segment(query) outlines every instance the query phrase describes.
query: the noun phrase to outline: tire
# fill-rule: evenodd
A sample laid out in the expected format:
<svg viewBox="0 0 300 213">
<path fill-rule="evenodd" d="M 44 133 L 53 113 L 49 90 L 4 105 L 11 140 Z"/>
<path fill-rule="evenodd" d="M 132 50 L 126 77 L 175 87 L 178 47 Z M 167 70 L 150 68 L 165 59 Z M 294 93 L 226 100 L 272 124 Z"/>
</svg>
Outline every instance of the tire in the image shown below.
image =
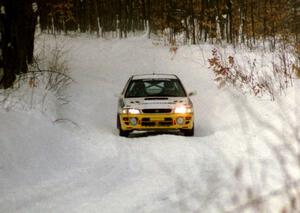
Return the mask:
<svg viewBox="0 0 300 213">
<path fill-rule="evenodd" d="M 121 129 L 120 118 L 119 119 L 119 114 L 117 114 L 117 129 Z"/>
<path fill-rule="evenodd" d="M 194 125 L 192 129 L 182 129 L 181 132 L 182 132 L 184 136 L 189 137 L 195 136 L 194 135 Z"/>
<path fill-rule="evenodd" d="M 124 137 L 128 137 L 131 131 L 129 130 L 122 130 L 120 120 L 119 115 L 117 115 L 117 127 L 119 131 L 119 136 Z"/>
<path fill-rule="evenodd" d="M 124 137 L 129 137 L 129 135 L 131 131 L 119 129 L 119 136 Z"/>
</svg>

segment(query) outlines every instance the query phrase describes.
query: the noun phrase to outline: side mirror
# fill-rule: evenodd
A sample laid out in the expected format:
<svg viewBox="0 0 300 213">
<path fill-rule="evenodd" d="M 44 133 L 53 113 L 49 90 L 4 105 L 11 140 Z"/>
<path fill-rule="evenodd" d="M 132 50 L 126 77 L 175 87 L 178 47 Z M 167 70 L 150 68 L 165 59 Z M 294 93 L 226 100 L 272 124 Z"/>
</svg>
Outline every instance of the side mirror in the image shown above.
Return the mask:
<svg viewBox="0 0 300 213">
<path fill-rule="evenodd" d="M 189 96 L 193 96 L 197 95 L 197 91 L 191 91 L 193 92 L 189 92 L 188 95 Z"/>
</svg>

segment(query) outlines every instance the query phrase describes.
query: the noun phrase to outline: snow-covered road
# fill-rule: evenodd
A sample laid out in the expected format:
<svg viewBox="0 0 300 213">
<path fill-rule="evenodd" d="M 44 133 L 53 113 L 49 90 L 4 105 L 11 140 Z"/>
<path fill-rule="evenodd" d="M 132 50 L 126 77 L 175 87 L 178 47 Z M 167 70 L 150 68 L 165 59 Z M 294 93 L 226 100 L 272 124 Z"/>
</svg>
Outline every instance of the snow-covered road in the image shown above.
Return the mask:
<svg viewBox="0 0 300 213">
<path fill-rule="evenodd" d="M 294 141 L 299 113 L 296 107 L 299 98 L 295 95 L 299 85 L 289 90 L 288 96 L 281 98 L 276 102 L 244 96 L 229 89 L 218 90 L 208 69 L 207 59 L 210 55 L 212 47 L 208 45 L 180 47 L 175 55 L 169 51 L 168 47 L 156 44 L 142 36 L 130 38 L 126 40 L 108 40 L 85 37 L 58 37 L 57 42 L 62 42 L 67 51 L 71 76 L 75 81 L 66 92 L 71 103 L 41 113 L 37 110 L 21 110 L 13 107 L 8 111 L 3 108 L 0 112 L 0 212 L 222 212 L 233 204 L 231 198 L 236 192 L 244 193 L 243 183 L 261 187 L 260 180 L 265 176 L 264 189 L 281 184 L 281 177 L 277 177 L 280 171 L 267 144 Z M 197 90 L 198 95 L 193 98 L 196 114 L 196 127 L 195 137 L 190 138 L 169 134 L 138 134 L 130 138 L 120 138 L 115 127 L 117 99 L 114 95 L 120 92 L 131 74 L 154 73 L 174 73 L 180 77 L 188 91 Z M 246 164 L 240 182 L 236 180 L 235 169 Z M 50 44 L 56 43 L 52 37 L 45 36 Z M 250 166 L 246 163 L 254 161 Z"/>
</svg>

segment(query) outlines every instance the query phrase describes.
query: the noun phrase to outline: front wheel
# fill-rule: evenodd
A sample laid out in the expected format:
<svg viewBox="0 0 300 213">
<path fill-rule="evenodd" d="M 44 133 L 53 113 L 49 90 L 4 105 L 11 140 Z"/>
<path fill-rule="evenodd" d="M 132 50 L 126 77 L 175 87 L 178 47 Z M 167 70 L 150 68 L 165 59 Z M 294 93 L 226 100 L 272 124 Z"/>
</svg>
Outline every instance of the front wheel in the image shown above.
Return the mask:
<svg viewBox="0 0 300 213">
<path fill-rule="evenodd" d="M 131 131 L 127 130 L 125 130 L 119 129 L 119 136 L 124 137 L 128 137 Z"/>
<path fill-rule="evenodd" d="M 131 131 L 129 130 L 122 130 L 120 120 L 119 115 L 117 115 L 117 127 L 119 130 L 119 136 L 124 137 L 128 137 Z"/>
<path fill-rule="evenodd" d="M 184 134 L 182 135 L 189 137 L 194 136 L 194 125 L 192 129 L 183 129 L 180 131 Z"/>
</svg>

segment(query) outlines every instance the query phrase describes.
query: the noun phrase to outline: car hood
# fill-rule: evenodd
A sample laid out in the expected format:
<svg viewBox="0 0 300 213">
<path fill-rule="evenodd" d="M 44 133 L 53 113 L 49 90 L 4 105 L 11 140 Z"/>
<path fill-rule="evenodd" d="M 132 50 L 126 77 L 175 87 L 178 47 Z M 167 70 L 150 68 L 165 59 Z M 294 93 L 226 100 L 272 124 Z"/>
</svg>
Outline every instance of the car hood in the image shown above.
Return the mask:
<svg viewBox="0 0 300 213">
<path fill-rule="evenodd" d="M 146 109 L 167 109 L 174 108 L 177 106 L 191 106 L 192 104 L 189 98 L 187 97 L 150 97 L 148 98 L 128 98 L 124 99 L 124 106 L 127 108 Z"/>
</svg>

